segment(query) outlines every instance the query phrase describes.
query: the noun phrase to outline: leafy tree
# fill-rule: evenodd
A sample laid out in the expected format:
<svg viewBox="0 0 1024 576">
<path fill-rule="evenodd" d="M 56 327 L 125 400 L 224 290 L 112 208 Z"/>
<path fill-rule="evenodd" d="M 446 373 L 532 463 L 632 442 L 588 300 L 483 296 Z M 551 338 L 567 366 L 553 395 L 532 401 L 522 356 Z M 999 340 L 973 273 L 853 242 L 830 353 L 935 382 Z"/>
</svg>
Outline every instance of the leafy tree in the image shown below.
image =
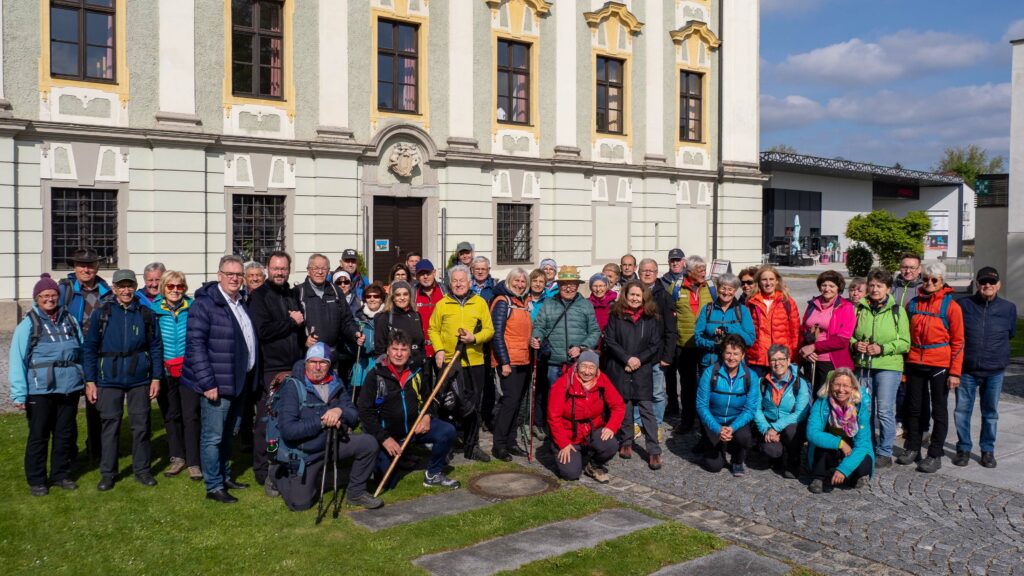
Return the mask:
<svg viewBox="0 0 1024 576">
<path fill-rule="evenodd" d="M 772 146 L 767 149 L 768 152 L 774 152 L 794 154 L 799 154 L 798 150 L 790 145 L 782 144 L 777 144 Z"/>
<path fill-rule="evenodd" d="M 976 179 L 979 174 L 996 173 L 1005 171 L 1005 159 L 1001 156 L 990 157 L 986 150 L 975 144 L 964 146 L 946 148 L 938 165 L 934 170 L 943 173 L 953 173 L 959 175 L 970 186 L 974 189 Z"/>
<path fill-rule="evenodd" d="M 874 261 L 874 257 L 869 249 L 861 244 L 855 244 L 848 249 L 846 256 L 847 269 L 852 277 L 865 277 L 873 265 Z"/>
<path fill-rule="evenodd" d="M 901 254 L 905 252 L 923 253 L 924 237 L 932 225 L 929 217 L 922 211 L 911 211 L 904 218 L 900 219 L 883 210 L 875 210 L 868 214 L 861 214 L 848 221 L 846 236 L 852 240 L 864 243 L 877 257 L 881 265 L 888 270 L 895 272 L 898 268 Z"/>
</svg>

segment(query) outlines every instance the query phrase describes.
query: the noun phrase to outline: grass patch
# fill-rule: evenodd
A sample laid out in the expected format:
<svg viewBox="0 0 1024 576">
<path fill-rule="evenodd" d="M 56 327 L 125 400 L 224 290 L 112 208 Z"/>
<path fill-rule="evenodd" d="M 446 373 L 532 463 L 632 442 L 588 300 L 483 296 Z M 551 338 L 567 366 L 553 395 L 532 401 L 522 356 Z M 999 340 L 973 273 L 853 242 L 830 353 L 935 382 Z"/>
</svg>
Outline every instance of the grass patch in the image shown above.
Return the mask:
<svg viewBox="0 0 1024 576">
<path fill-rule="evenodd" d="M 1024 320 L 1018 319 L 1016 322 L 1016 336 L 1010 341 L 1011 349 L 1011 357 L 1024 357 Z"/>
<path fill-rule="evenodd" d="M 537 576 L 555 574 L 566 576 L 637 576 L 650 574 L 665 566 L 676 564 L 700 557 L 725 547 L 726 543 L 719 538 L 673 522 L 669 522 L 657 526 L 638 531 L 616 539 L 607 541 L 592 548 L 567 553 L 557 557 L 530 563 L 514 571 L 504 572 L 500 574 L 522 576 Z"/>
</svg>

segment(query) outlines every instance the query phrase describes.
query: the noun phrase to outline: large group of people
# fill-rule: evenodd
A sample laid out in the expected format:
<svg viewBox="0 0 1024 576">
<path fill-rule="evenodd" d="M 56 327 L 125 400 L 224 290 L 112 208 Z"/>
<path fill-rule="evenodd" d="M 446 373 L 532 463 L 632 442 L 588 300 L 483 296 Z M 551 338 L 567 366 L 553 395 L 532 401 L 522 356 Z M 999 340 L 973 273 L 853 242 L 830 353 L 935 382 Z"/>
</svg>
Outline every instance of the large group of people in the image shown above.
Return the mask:
<svg viewBox="0 0 1024 576">
<path fill-rule="evenodd" d="M 151 470 L 151 401 L 157 401 L 167 433 L 166 478 L 183 474 L 204 484 L 207 499 L 223 503 L 237 502 L 231 491 L 247 488 L 232 471 L 232 447 L 239 432 L 250 432 L 254 477 L 270 498 L 280 496 L 291 511 L 317 505 L 330 459 L 352 460 L 346 497 L 354 505 L 375 509 L 384 503 L 366 488 L 375 478 L 384 490 L 395 483 L 389 469 L 419 464 L 402 451 L 408 442 L 428 446 L 423 485 L 457 489 L 460 482 L 447 476 L 455 449 L 471 460 L 514 460 L 537 438 L 560 477 L 608 482 L 607 461 L 641 453 L 651 471 L 663 468 L 664 419 L 678 417 L 675 435 L 698 434 L 697 452 L 705 469 L 744 477 L 748 452 L 758 450 L 784 478 L 808 477 L 810 492 L 863 484 L 878 468 L 913 464 L 923 474 L 940 469 L 949 425 L 948 393 L 955 391 L 956 466 L 970 464 L 970 420 L 976 398 L 982 403 L 981 465 L 993 469 L 999 394 L 1015 331 L 1016 307 L 998 296 L 1001 278 L 993 267 L 976 272 L 977 292 L 956 300 L 940 263 L 925 264 L 914 253 L 903 257 L 898 277 L 880 267 L 848 282 L 838 271 L 823 271 L 815 282 L 820 293 L 800 308 L 778 270 L 767 264 L 709 278 L 707 261 L 676 248 L 668 252 L 669 270 L 659 277 L 657 261 L 628 254 L 588 279 L 589 295 L 582 295 L 579 269 L 545 259 L 532 271 L 518 266 L 496 281 L 489 260 L 461 241 L 442 281 L 431 261 L 414 252 L 390 270 L 387 283 L 369 281 L 359 268 L 357 251 L 345 249 L 335 270 L 324 253 L 308 257 L 304 281 L 291 286 L 292 256 L 274 251 L 264 265 L 228 255 L 220 259 L 216 279 L 199 286 L 190 298 L 186 275 L 156 262 L 144 268 L 141 287 L 134 271 L 117 269 L 109 284 L 98 275 L 98 255 L 86 247 L 73 253 L 74 271 L 58 282 L 44 273 L 33 290 L 34 305 L 17 327 L 11 348 L 11 394 L 16 407 L 27 411 L 29 432 L 23 467 L 31 493 L 42 497 L 52 486 L 72 491 L 79 444 L 76 417 L 81 396 L 86 397 L 86 451 L 100 468 L 99 491 L 115 488 L 121 419 L 127 404 L 134 480 L 147 487 L 158 484 Z M 490 453 L 480 447 L 481 428 L 494 436 Z"/>
</svg>

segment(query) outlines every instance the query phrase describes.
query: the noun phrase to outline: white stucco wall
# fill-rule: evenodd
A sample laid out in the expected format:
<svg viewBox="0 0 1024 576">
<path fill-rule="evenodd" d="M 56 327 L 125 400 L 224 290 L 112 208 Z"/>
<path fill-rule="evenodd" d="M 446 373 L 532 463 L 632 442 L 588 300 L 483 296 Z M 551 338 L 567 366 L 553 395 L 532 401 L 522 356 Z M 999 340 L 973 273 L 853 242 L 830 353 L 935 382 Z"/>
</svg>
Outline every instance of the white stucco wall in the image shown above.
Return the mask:
<svg viewBox="0 0 1024 576">
<path fill-rule="evenodd" d="M 846 228 L 848 221 L 857 215 L 872 211 L 872 183 L 868 180 L 864 180 L 778 171 L 771 174 L 771 178 L 765 187 L 818 192 L 822 193 L 821 235 L 838 235 L 842 249 L 847 249 L 851 242 L 845 235 Z"/>
<path fill-rule="evenodd" d="M 959 185 L 952 186 L 920 187 L 920 198 L 916 200 L 894 199 L 879 199 L 875 201 L 875 208 L 888 210 L 897 217 L 902 217 L 911 211 L 947 210 L 949 218 L 949 235 L 947 256 L 959 256 L 958 247 L 961 234 L 959 219 Z M 937 258 L 941 252 L 925 250 L 925 259 Z"/>
</svg>

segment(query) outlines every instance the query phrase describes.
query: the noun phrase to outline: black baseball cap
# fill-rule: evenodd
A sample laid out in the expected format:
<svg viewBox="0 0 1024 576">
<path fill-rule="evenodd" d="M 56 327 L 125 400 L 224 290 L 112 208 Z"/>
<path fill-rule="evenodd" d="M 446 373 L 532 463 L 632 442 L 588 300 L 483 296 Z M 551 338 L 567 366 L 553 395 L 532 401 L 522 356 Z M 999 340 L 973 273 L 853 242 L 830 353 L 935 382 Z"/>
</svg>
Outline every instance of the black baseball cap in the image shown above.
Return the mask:
<svg viewBox="0 0 1024 576">
<path fill-rule="evenodd" d="M 680 260 L 685 258 L 685 254 L 683 250 L 679 248 L 675 248 L 670 250 L 668 254 L 668 261 L 675 260 Z"/>
<path fill-rule="evenodd" d="M 346 249 L 342 252 L 341 259 L 344 260 L 358 260 L 358 254 L 355 249 Z"/>
<path fill-rule="evenodd" d="M 979 283 L 986 280 L 996 282 L 1000 282 L 1000 277 L 998 272 L 995 268 L 991 267 L 983 267 L 978 271 L 976 275 L 976 279 Z"/>
</svg>

